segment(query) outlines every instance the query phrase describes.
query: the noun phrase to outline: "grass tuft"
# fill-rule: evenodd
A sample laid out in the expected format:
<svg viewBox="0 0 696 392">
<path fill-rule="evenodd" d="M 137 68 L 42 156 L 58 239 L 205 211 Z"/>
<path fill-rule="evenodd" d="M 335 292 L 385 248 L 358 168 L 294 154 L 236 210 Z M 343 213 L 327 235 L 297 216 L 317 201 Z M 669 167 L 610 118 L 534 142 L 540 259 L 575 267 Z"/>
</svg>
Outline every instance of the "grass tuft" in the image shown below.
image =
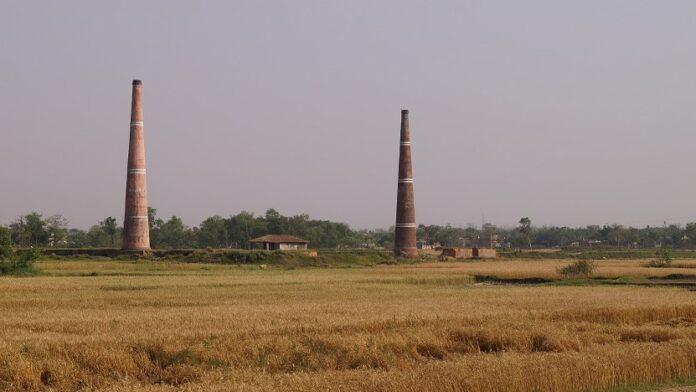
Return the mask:
<svg viewBox="0 0 696 392">
<path fill-rule="evenodd" d="M 558 269 L 558 273 L 563 276 L 574 277 L 582 277 L 589 278 L 592 274 L 596 267 L 594 261 L 587 259 L 580 259 L 570 264 L 565 266 Z"/>
</svg>

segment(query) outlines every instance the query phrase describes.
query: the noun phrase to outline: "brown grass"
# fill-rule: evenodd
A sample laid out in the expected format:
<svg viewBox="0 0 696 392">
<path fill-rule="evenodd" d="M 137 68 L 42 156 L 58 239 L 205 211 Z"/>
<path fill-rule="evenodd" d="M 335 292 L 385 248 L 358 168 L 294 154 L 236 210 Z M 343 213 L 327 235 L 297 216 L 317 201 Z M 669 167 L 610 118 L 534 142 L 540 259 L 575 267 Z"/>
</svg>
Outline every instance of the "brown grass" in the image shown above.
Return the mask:
<svg viewBox="0 0 696 392">
<path fill-rule="evenodd" d="M 41 262 L 48 274 L 85 276 L 50 276 L 0 279 L 0 390 L 221 391 L 235 390 L 448 391 L 560 391 L 595 390 L 627 384 L 659 382 L 696 376 L 696 305 L 693 292 L 673 287 L 514 285 L 477 284 L 472 275 L 482 274 L 505 277 L 553 277 L 559 264 L 546 261 L 452 263 L 355 269 L 265 270 L 227 266 L 101 262 Z M 664 272 L 627 262 L 598 262 L 598 274 L 643 277 Z"/>
<path fill-rule="evenodd" d="M 558 272 L 558 268 L 573 264 L 572 260 L 559 260 L 502 260 L 479 262 L 449 263 L 426 263 L 412 266 L 413 271 L 421 268 L 432 269 L 440 269 L 474 275 L 492 275 L 504 278 L 534 278 L 557 279 L 564 278 Z M 597 277 L 614 278 L 630 277 L 639 278 L 655 278 L 678 274 L 684 274 L 696 280 L 696 260 L 677 260 L 670 268 L 654 268 L 646 267 L 644 262 L 639 260 L 596 260 L 593 276 Z"/>
</svg>

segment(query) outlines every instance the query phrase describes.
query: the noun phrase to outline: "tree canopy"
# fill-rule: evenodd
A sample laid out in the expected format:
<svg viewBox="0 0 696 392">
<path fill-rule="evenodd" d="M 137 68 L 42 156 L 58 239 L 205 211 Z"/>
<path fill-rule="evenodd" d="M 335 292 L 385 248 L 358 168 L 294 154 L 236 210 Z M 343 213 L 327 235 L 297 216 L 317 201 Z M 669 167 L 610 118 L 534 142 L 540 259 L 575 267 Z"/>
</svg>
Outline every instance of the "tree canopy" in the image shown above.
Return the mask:
<svg viewBox="0 0 696 392">
<path fill-rule="evenodd" d="M 267 234 L 289 234 L 309 240 L 309 246 L 316 248 L 391 247 L 393 242 L 393 228 L 374 230 L 354 230 L 344 223 L 313 219 L 305 213 L 287 217 L 271 207 L 262 216 L 245 211 L 225 217 L 217 215 L 206 218 L 197 226 L 189 227 L 177 215 L 165 219 L 158 217 L 156 209 L 149 208 L 151 247 L 156 248 L 249 248 L 249 240 Z M 457 227 L 450 225 L 419 225 L 417 231 L 419 241 L 426 244 L 459 247 L 463 246 L 546 247 L 591 246 L 599 245 L 625 247 L 696 247 L 696 222 L 679 225 L 649 226 L 637 228 L 620 225 L 592 225 L 583 227 L 533 226 L 532 221 L 528 216 L 519 220 L 517 227 L 501 227 L 486 223 L 481 227 Z M 68 220 L 59 214 L 45 218 L 35 211 L 18 218 L 7 227 L 0 226 L 0 241 L 10 242 L 16 247 L 120 247 L 123 229 L 116 218 L 108 216 L 87 230 L 68 228 Z"/>
</svg>

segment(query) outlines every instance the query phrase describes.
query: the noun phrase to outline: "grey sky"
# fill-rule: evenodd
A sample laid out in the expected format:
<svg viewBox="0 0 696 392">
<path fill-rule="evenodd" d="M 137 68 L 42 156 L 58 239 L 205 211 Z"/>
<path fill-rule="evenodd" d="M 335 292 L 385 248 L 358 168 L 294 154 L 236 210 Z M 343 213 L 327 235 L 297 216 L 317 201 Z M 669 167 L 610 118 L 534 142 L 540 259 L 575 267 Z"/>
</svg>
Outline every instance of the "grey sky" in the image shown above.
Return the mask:
<svg viewBox="0 0 696 392">
<path fill-rule="evenodd" d="M 658 224 L 696 219 L 696 1 L 585 0 L 579 1 L 293 1 L 121 1 L 115 2 L 81 1 L 49 2 L 0 1 L 0 189 L 0 224 L 32 210 L 66 215 L 74 226 L 86 227 L 109 215 L 123 218 L 131 78 L 143 79 L 150 202 L 163 215 L 179 214 L 191 225 L 212 214 L 228 215 L 244 209 L 260 213 L 272 206 L 285 214 L 308 213 L 313 217 L 343 221 L 357 227 L 388 227 L 394 221 L 400 108 L 411 109 L 416 209 L 418 223 L 480 224 L 482 215 L 495 224 L 512 225 L 525 214 L 537 224 L 582 225 L 594 223 Z"/>
</svg>

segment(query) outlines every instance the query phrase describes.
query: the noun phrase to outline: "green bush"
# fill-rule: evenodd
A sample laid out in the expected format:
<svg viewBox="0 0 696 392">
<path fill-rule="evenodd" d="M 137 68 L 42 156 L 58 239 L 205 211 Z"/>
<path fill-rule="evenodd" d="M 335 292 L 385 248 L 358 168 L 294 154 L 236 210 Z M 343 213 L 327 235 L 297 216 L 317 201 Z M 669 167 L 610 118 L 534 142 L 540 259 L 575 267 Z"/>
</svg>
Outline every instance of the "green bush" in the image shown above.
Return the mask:
<svg viewBox="0 0 696 392">
<path fill-rule="evenodd" d="M 41 256 L 41 250 L 34 248 L 22 251 L 17 254 L 13 254 L 9 257 L 3 257 L 0 261 L 0 275 L 34 275 L 38 273 L 38 270 L 33 263 Z"/>
<path fill-rule="evenodd" d="M 656 255 L 657 257 L 646 264 L 646 266 L 656 268 L 666 268 L 671 266 L 672 262 L 672 257 L 671 252 L 667 249 L 660 249 Z"/>
<path fill-rule="evenodd" d="M 581 276 L 588 278 L 592 275 L 593 272 L 596 267 L 593 260 L 584 259 L 580 259 L 568 265 L 558 269 L 559 274 L 566 276 L 576 277 Z"/>
</svg>

